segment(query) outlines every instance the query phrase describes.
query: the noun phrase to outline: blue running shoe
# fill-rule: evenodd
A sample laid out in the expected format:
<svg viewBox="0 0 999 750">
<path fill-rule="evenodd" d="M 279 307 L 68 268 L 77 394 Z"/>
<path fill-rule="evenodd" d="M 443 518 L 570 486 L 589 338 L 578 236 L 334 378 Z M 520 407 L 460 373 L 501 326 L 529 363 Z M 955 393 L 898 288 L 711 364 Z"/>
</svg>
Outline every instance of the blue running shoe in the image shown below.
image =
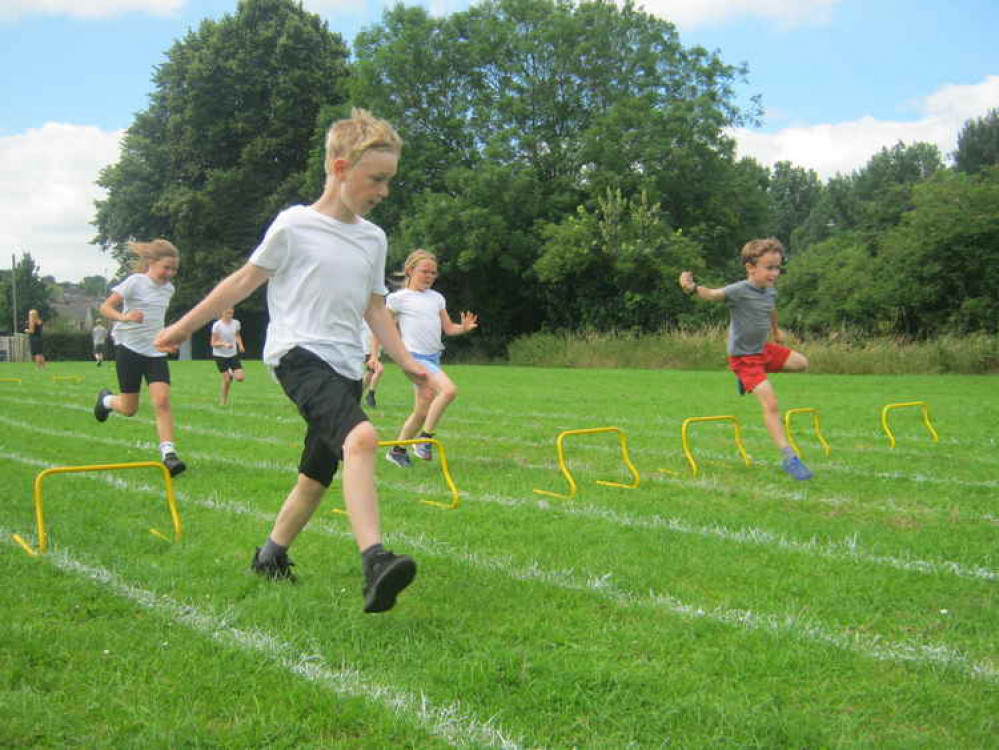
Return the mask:
<svg viewBox="0 0 999 750">
<path fill-rule="evenodd" d="M 813 472 L 807 468 L 797 455 L 792 457 L 783 459 L 782 466 L 784 471 L 795 479 L 800 481 L 809 480 L 814 476 Z"/>
</svg>

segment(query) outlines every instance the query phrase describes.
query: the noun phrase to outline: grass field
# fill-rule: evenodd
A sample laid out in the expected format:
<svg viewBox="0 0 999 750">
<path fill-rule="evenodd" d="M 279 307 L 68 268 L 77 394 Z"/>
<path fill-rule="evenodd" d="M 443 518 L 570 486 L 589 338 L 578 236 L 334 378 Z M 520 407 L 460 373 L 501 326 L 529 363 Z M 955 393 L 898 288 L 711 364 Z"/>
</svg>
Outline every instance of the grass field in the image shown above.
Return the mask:
<svg viewBox="0 0 999 750">
<path fill-rule="evenodd" d="M 303 426 L 294 410 L 256 361 L 227 408 L 216 407 L 217 375 L 209 362 L 172 363 L 179 452 L 190 468 L 175 482 L 185 538 L 171 545 L 145 531 L 170 528 L 161 479 L 152 471 L 52 476 L 44 487 L 50 554 L 33 559 L 9 539 L 12 532 L 36 539 L 30 485 L 43 467 L 155 459 L 153 417 L 146 399 L 137 417 L 96 424 L 91 411 L 97 389 L 113 380 L 113 368 L 58 362 L 39 374 L 27 365 L 2 364 L 0 377 L 21 377 L 23 384 L 0 382 L 0 566 L 0 747 L 191 747 L 982 748 L 999 746 L 999 697 L 997 380 L 985 377 L 776 376 L 782 408 L 820 407 L 832 454 L 825 458 L 804 419 L 795 431 L 815 480 L 799 484 L 782 474 L 752 398 L 740 399 L 725 372 L 449 367 L 462 392 L 439 428 L 463 504 L 446 511 L 417 501 L 449 499 L 437 466 L 422 462 L 407 473 L 379 458 L 378 473 L 386 545 L 417 558 L 420 574 L 390 614 L 362 614 L 360 563 L 336 491 L 293 548 L 298 584 L 273 584 L 245 572 L 294 478 Z M 643 482 L 637 490 L 599 486 L 594 479 L 628 481 L 612 434 L 569 437 L 567 458 L 581 491 L 574 500 L 542 498 L 531 489 L 565 490 L 556 462 L 555 437 L 562 430 L 609 425 L 623 428 Z M 702 474 L 689 478 L 678 435 L 684 416 L 738 415 L 754 465 L 741 464 L 726 425 L 699 425 L 692 437 Z M 409 385 L 390 366 L 371 415 L 383 439 L 393 438 L 411 403 Z M 892 451 L 878 421 L 884 403 L 927 400 L 941 441 L 933 444 L 914 409 L 893 416 L 899 446 Z M 52 382 L 52 375 L 81 375 L 84 382 Z"/>
</svg>

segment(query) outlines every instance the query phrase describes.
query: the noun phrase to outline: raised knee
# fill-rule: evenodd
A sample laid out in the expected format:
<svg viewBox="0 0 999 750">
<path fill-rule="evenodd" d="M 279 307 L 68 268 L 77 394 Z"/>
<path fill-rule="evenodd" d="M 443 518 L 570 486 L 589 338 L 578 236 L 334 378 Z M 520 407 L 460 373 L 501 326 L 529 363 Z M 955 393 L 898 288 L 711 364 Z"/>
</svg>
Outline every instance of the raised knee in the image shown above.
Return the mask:
<svg viewBox="0 0 999 750">
<path fill-rule="evenodd" d="M 377 433 L 371 422 L 362 422 L 353 429 L 349 434 L 344 444 L 344 449 L 345 453 L 358 453 L 375 452 L 378 440 Z"/>
<path fill-rule="evenodd" d="M 124 416 L 129 417 L 133 416 L 137 413 L 138 409 L 138 404 L 127 404 L 119 406 L 118 411 Z"/>
</svg>

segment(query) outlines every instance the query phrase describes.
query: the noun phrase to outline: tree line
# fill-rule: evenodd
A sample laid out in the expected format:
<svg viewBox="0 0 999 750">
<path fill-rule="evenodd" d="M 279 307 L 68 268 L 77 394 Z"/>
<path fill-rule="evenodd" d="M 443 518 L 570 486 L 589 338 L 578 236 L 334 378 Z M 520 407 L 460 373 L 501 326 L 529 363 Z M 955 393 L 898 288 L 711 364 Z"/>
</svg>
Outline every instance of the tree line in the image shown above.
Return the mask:
<svg viewBox="0 0 999 750">
<path fill-rule="evenodd" d="M 712 285 L 741 278 L 737 249 L 749 238 L 774 234 L 789 247 L 788 277 L 780 283 L 784 321 L 814 330 L 848 327 L 858 331 L 924 336 L 944 331 L 995 330 L 999 242 L 999 113 L 965 124 L 952 168 L 932 144 L 900 144 L 876 154 L 863 169 L 822 182 L 815 172 L 784 162 L 769 168 L 737 155 L 730 128 L 758 123 L 760 102 L 738 106 L 735 88 L 747 82 L 748 70 L 725 62 L 719 52 L 684 45 L 674 25 L 625 1 L 487 0 L 441 19 L 401 3 L 383 14 L 381 22 L 357 35 L 352 53 L 341 36 L 293 0 L 241 0 L 233 14 L 205 22 L 172 45 L 156 72 L 148 105 L 127 130 L 120 159 L 97 180 L 108 191 L 95 210 L 96 242 L 123 261 L 128 240 L 168 236 L 183 252 L 173 313 L 181 313 L 245 260 L 274 215 L 287 204 L 312 202 L 323 181 L 323 136 L 329 123 L 363 105 L 396 125 L 406 144 L 391 196 L 370 218 L 388 231 L 393 266 L 416 246 L 436 252 L 443 272 L 438 285 L 455 309 L 475 309 L 484 323 L 478 345 L 495 355 L 514 337 L 543 329 L 656 330 L 718 321 L 717 306 L 691 306 L 675 284 L 680 269 L 691 268 Z M 252 342 L 265 307 L 259 293 L 240 308 Z"/>
</svg>

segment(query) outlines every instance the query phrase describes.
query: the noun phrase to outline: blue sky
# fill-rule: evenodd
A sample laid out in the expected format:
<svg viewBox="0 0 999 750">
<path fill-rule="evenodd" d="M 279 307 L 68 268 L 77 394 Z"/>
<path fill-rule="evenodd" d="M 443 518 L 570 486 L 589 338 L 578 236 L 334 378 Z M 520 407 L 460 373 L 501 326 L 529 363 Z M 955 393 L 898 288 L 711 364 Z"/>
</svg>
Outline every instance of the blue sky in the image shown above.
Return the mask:
<svg viewBox="0 0 999 750">
<path fill-rule="evenodd" d="M 950 3 L 912 0 L 646 0 L 644 9 L 676 22 L 684 43 L 718 50 L 725 62 L 749 64 L 749 81 L 739 89 L 742 97 L 760 94 L 767 112 L 762 128 L 734 131 L 741 152 L 767 164 L 783 158 L 817 171 L 823 178 L 860 168 L 880 148 L 900 141 L 937 143 L 946 156 L 953 150 L 961 123 L 999 106 L 999 52 L 995 43 L 999 4 L 996 0 L 956 0 Z M 0 230 L 0 265 L 7 266 L 11 252 L 29 251 L 46 274 L 65 281 L 114 270 L 112 263 L 89 244 L 93 201 L 101 195 L 92 182 L 101 168 L 117 158 L 118 140 L 137 112 L 147 107 L 153 70 L 167 49 L 202 20 L 234 11 L 237 0 L 0 0 Z M 350 41 L 359 29 L 378 22 L 384 3 L 341 0 L 303 0 L 305 8 L 321 15 Z M 437 0 L 425 5 L 438 15 L 467 7 L 468 0 Z"/>
</svg>

